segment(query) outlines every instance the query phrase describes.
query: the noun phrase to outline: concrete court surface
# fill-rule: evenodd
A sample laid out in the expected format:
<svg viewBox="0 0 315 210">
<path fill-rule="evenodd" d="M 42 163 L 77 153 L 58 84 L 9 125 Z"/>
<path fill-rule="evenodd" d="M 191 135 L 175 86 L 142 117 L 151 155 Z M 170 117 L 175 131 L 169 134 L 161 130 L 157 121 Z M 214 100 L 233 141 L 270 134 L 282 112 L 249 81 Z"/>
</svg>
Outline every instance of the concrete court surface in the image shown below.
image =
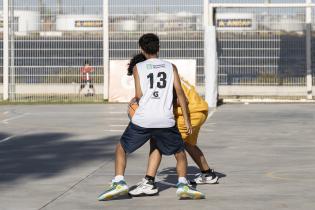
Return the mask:
<svg viewBox="0 0 315 210">
<path fill-rule="evenodd" d="M 210 209 L 243 210 L 290 209 L 311 210 L 315 209 L 315 104 L 252 104 L 224 105 L 218 108 L 208 120 L 201 131 L 199 143 L 209 162 L 221 178 L 219 184 L 198 186 L 208 197 L 203 200 L 194 201 L 188 200 L 177 200 L 174 185 L 177 179 L 174 166 L 175 162 L 173 157 L 164 157 L 158 175 L 160 194 L 154 197 L 127 198 L 99 203 L 96 198 L 100 192 L 104 190 L 114 174 L 114 147 L 128 122 L 125 104 L 110 104 L 106 105 L 50 105 L 0 106 L 0 210 L 31 210 L 35 209 L 74 210 L 100 209 L 139 210 L 168 209 L 175 210 Z M 129 185 L 134 185 L 144 176 L 148 153 L 148 144 L 130 156 L 125 176 Z M 189 176 L 192 177 L 198 170 L 189 158 Z"/>
</svg>

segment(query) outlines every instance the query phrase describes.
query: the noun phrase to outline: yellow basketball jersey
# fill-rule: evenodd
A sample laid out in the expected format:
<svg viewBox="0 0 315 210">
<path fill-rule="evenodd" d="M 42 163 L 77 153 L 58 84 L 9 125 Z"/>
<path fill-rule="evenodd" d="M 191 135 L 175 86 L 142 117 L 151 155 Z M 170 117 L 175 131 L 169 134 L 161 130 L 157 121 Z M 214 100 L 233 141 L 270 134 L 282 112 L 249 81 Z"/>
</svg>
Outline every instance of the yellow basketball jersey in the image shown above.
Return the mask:
<svg viewBox="0 0 315 210">
<path fill-rule="evenodd" d="M 181 78 L 181 85 L 188 101 L 188 106 L 190 114 L 191 113 L 200 112 L 204 112 L 208 111 L 208 105 L 206 101 L 199 95 L 195 89 L 196 88 L 192 85 L 187 81 L 186 81 Z M 177 115 L 182 115 L 182 112 L 181 107 L 177 107 L 176 114 Z"/>
</svg>

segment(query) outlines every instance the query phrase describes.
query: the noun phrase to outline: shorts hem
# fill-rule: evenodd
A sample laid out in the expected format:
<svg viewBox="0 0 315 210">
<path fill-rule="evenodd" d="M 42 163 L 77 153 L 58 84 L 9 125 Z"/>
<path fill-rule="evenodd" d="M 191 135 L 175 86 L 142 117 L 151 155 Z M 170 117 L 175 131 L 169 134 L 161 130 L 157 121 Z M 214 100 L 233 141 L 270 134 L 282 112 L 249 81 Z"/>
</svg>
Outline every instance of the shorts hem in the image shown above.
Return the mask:
<svg viewBox="0 0 315 210">
<path fill-rule="evenodd" d="M 126 146 L 122 140 L 120 140 L 120 143 L 126 154 L 131 154 L 133 152 L 135 151 L 132 151 L 128 150 Z"/>
</svg>

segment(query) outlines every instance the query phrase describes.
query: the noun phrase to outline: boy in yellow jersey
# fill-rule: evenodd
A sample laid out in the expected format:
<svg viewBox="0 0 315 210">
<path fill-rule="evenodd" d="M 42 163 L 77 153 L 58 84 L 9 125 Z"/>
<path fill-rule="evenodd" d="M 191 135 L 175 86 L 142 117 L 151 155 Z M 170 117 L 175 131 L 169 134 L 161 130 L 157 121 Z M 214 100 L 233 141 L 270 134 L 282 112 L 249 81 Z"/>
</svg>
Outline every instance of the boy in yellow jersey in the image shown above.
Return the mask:
<svg viewBox="0 0 315 210">
<path fill-rule="evenodd" d="M 218 178 L 214 172 L 209 166 L 204 155 L 198 146 L 196 145 L 200 129 L 203 124 L 206 120 L 208 115 L 208 105 L 206 101 L 197 93 L 194 87 L 188 82 L 182 79 L 181 78 L 182 87 L 188 101 L 188 105 L 190 113 L 191 123 L 193 128 L 193 132 L 191 135 L 187 135 L 184 131 L 185 127 L 182 112 L 179 106 L 175 111 L 175 115 L 178 128 L 185 143 L 185 148 L 194 161 L 198 166 L 201 172 L 195 179 L 191 181 L 191 183 L 200 184 L 213 184 L 218 182 Z"/>
<path fill-rule="evenodd" d="M 181 85 L 184 92 L 188 101 L 188 105 L 190 113 L 191 122 L 193 129 L 192 135 L 186 135 L 186 128 L 184 118 L 180 106 L 174 106 L 174 112 L 177 125 L 185 144 L 185 149 L 189 154 L 198 166 L 201 172 L 194 180 L 190 180 L 192 184 L 213 184 L 218 182 L 218 176 L 214 172 L 209 166 L 204 155 L 198 146 L 196 145 L 200 128 L 207 118 L 208 114 L 208 104 L 203 99 L 196 91 L 194 87 L 186 81 L 181 78 Z M 157 189 L 155 185 L 155 178 L 162 156 L 159 150 L 155 148 L 154 140 L 152 140 L 148 165 L 147 172 L 145 178 L 140 182 L 137 185 L 134 189 L 129 191 L 129 195 L 136 196 L 150 195 L 157 194 Z M 128 71 L 128 75 L 132 75 L 132 68 L 136 63 L 141 62 L 146 58 L 140 54 L 133 57 L 130 61 Z"/>
</svg>

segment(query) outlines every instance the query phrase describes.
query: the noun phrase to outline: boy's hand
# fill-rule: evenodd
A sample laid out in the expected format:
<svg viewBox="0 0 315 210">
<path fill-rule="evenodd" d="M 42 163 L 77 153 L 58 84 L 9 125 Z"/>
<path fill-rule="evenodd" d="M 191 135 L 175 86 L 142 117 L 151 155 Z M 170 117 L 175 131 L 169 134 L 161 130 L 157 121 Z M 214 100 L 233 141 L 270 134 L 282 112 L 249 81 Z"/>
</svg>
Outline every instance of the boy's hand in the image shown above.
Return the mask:
<svg viewBox="0 0 315 210">
<path fill-rule="evenodd" d="M 186 123 L 186 130 L 187 128 L 186 133 L 187 135 L 191 135 L 193 130 L 191 124 L 190 123 Z"/>
</svg>

